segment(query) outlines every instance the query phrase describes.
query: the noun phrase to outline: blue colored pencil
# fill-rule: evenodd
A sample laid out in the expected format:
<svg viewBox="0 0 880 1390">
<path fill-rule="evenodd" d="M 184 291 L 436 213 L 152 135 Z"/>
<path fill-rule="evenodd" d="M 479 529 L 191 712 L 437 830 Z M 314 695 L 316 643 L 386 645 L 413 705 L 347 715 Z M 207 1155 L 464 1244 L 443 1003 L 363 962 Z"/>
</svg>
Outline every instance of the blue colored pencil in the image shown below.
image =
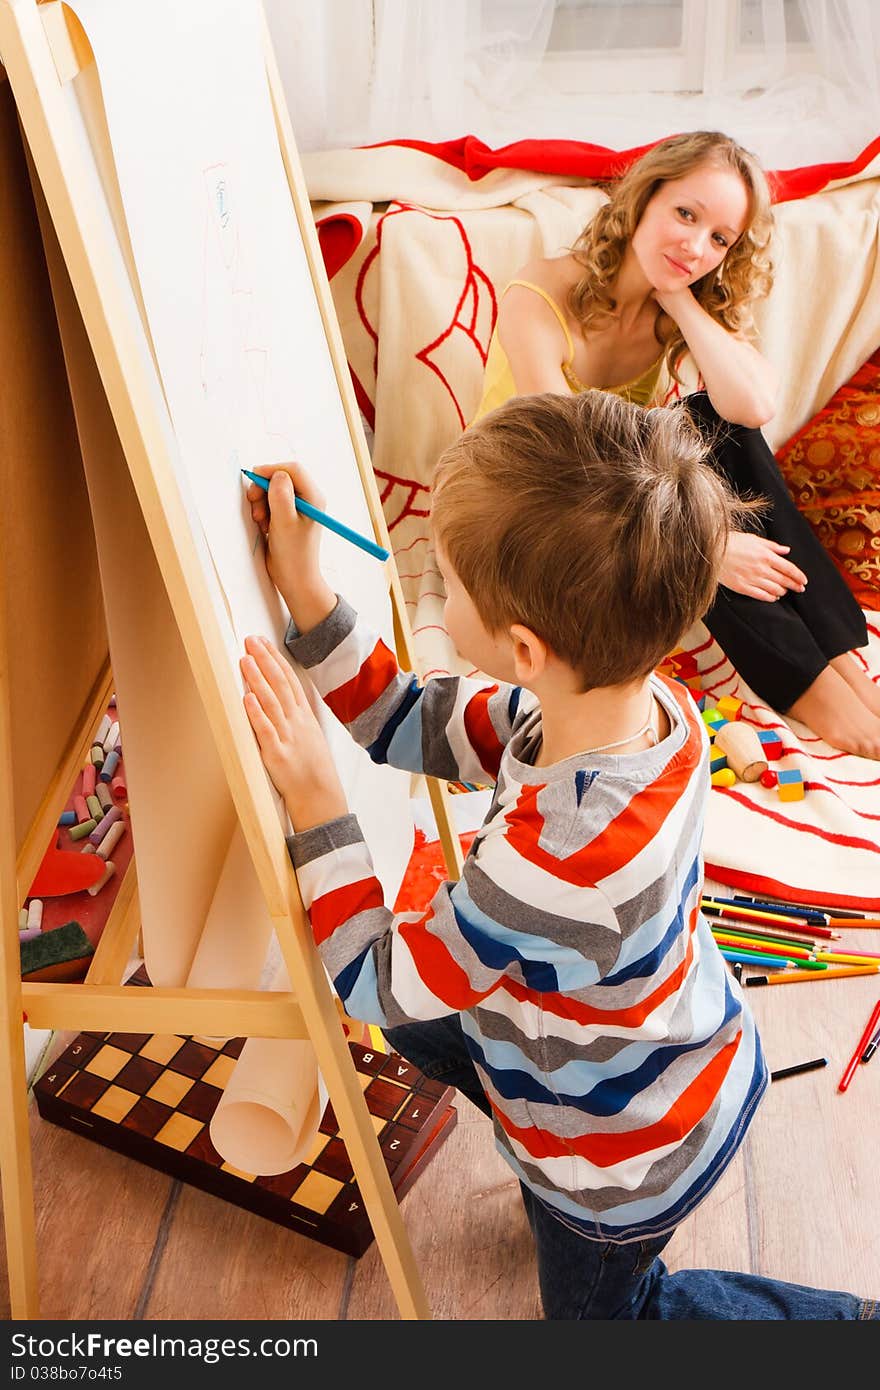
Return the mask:
<svg viewBox="0 0 880 1390">
<path fill-rule="evenodd" d="M 389 551 L 309 503 L 297 495 L 295 499 L 296 511 L 329 529 L 376 558 L 383 561 L 389 559 Z M 250 481 L 255 483 L 268 493 L 270 480 L 247 469 L 240 470 Z"/>
<path fill-rule="evenodd" d="M 732 898 L 716 898 L 717 901 L 725 902 L 734 906 L 738 905 L 763 910 L 771 911 L 781 915 L 802 917 L 811 924 L 818 925 L 828 925 L 829 914 L 817 908 L 778 903 L 742 895 L 737 895 Z"/>
</svg>

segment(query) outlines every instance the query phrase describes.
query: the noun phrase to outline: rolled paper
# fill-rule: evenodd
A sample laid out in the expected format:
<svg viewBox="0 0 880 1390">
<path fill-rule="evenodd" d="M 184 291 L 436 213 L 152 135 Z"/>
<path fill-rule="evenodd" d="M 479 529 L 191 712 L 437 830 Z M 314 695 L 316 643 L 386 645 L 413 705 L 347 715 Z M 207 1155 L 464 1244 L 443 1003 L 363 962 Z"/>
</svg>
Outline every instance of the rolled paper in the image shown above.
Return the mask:
<svg viewBox="0 0 880 1390">
<path fill-rule="evenodd" d="M 119 754 L 114 751 L 108 753 L 99 774 L 100 782 L 109 783 L 116 771 L 119 761 Z"/>
<path fill-rule="evenodd" d="M 77 819 L 75 810 L 64 810 L 59 817 L 58 824 L 59 827 L 70 826 L 76 824 Z"/>
<path fill-rule="evenodd" d="M 124 776 L 118 775 L 111 780 L 111 789 L 114 795 L 118 797 L 125 797 L 127 794 L 127 785 Z"/>
<path fill-rule="evenodd" d="M 729 765 L 740 779 L 746 782 L 758 781 L 768 765 L 761 742 L 755 730 L 751 725 L 738 720 L 729 722 L 718 728 L 715 737 L 715 746 L 725 754 Z"/>
<path fill-rule="evenodd" d="M 27 928 L 30 929 L 36 928 L 41 929 L 42 925 L 43 911 L 43 900 L 38 898 L 34 898 L 29 901 L 27 911 Z"/>
<path fill-rule="evenodd" d="M 74 795 L 74 809 L 77 821 L 81 824 L 90 818 L 90 814 L 84 797 L 80 795 Z"/>
<path fill-rule="evenodd" d="M 95 846 L 99 846 L 113 825 L 122 818 L 122 810 L 118 807 L 113 805 L 99 821 L 89 837 L 90 842 Z"/>
<path fill-rule="evenodd" d="M 88 888 L 87 891 L 90 896 L 95 897 L 115 873 L 115 866 L 113 862 L 108 860 L 105 865 L 105 870 L 101 878 Z"/>
<path fill-rule="evenodd" d="M 115 749 L 119 739 L 119 724 L 117 720 L 110 727 L 103 741 L 104 754 L 108 754 Z"/>
<path fill-rule="evenodd" d="M 260 1176 L 284 1173 L 306 1160 L 314 1143 L 327 1101 L 327 1092 L 319 1073 L 313 1047 L 309 1041 L 249 1038 L 232 1072 L 211 1119 L 209 1130 L 212 1143 L 225 1160 L 240 1171 Z"/>
<path fill-rule="evenodd" d="M 76 840 L 84 839 L 94 830 L 97 823 L 93 817 L 87 820 L 79 823 L 70 829 L 69 833 L 71 840 Z"/>
<path fill-rule="evenodd" d="M 82 790 L 82 794 L 86 799 L 95 793 L 96 781 L 96 769 L 94 764 L 90 761 L 83 767 Z"/>
<path fill-rule="evenodd" d="M 96 795 L 102 809 L 102 816 L 111 809 L 114 804 L 110 789 L 106 783 L 98 781 L 96 789 Z"/>
<path fill-rule="evenodd" d="M 105 713 L 100 723 L 93 739 L 93 744 L 103 744 L 110 730 L 112 722 L 111 717 Z"/>
<path fill-rule="evenodd" d="M 105 813 L 101 803 L 96 794 L 93 794 L 86 797 L 86 804 L 90 813 L 96 820 L 100 821 Z"/>
<path fill-rule="evenodd" d="M 117 819 L 111 826 L 96 849 L 98 856 L 106 861 L 124 833 L 126 828 L 124 821 Z"/>
</svg>

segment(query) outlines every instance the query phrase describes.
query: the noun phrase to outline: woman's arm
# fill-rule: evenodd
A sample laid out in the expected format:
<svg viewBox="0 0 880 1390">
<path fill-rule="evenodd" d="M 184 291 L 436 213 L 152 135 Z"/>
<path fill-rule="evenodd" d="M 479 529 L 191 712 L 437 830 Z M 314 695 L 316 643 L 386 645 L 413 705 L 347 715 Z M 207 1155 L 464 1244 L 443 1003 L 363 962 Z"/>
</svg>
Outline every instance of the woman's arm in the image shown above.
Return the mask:
<svg viewBox="0 0 880 1390">
<path fill-rule="evenodd" d="M 702 375 L 709 397 L 718 414 L 727 421 L 759 429 L 775 414 L 777 375 L 771 364 L 746 340 L 730 332 L 710 316 L 687 288 L 671 293 L 656 293 L 655 297 L 661 308 L 675 320 Z"/>
</svg>

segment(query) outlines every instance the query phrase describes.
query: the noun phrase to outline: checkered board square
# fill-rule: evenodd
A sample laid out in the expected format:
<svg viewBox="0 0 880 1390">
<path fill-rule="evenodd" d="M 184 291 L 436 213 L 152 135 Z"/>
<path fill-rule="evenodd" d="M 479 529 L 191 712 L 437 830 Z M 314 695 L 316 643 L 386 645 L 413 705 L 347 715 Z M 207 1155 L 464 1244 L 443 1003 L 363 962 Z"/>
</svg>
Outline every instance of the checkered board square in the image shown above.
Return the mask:
<svg viewBox="0 0 880 1390">
<path fill-rule="evenodd" d="M 211 1142 L 208 1125 L 246 1039 L 238 1038 L 222 1043 L 195 1037 L 84 1031 L 45 1071 L 33 1088 L 41 1117 L 347 1254 L 358 1257 L 371 1245 L 373 1234 L 332 1109 L 327 1106 L 308 1161 L 279 1176 L 257 1176 L 241 1172 L 224 1161 Z M 401 1199 L 455 1125 L 454 1090 L 431 1080 L 396 1053 L 383 1053 L 350 1041 L 349 1046 L 397 1199 Z"/>
</svg>

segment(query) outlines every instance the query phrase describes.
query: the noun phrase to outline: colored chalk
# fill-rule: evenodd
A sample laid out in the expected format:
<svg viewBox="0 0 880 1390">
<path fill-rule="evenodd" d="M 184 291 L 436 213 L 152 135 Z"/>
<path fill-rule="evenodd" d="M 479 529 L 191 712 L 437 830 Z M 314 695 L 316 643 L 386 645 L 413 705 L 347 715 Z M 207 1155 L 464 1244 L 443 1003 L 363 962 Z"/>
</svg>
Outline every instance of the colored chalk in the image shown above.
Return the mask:
<svg viewBox="0 0 880 1390">
<path fill-rule="evenodd" d="M 119 724 L 117 720 L 110 727 L 103 741 L 104 754 L 108 754 L 115 749 L 119 739 Z"/>
<path fill-rule="evenodd" d="M 115 873 L 115 866 L 112 861 L 108 860 L 105 865 L 105 871 L 101 878 L 94 884 L 87 889 L 88 895 L 95 897 Z"/>
<path fill-rule="evenodd" d="M 90 842 L 96 846 L 100 845 L 111 826 L 122 818 L 122 810 L 115 805 L 100 819 L 89 836 Z"/>
<path fill-rule="evenodd" d="M 90 757 L 93 764 L 98 769 L 102 766 L 104 759 L 103 745 L 93 745 L 90 751 Z"/>
<path fill-rule="evenodd" d="M 114 795 L 118 797 L 125 797 L 127 794 L 127 786 L 125 777 L 121 775 L 116 775 L 111 782 L 111 789 Z"/>
<path fill-rule="evenodd" d="M 97 853 L 100 858 L 107 860 L 124 833 L 126 828 L 124 821 L 118 819 L 110 828 L 97 848 Z"/>
<path fill-rule="evenodd" d="M 40 936 L 42 933 L 40 926 L 33 928 L 28 928 L 19 931 L 19 939 L 20 943 L 31 941 Z"/>
<path fill-rule="evenodd" d="M 86 796 L 86 804 L 90 813 L 95 819 L 99 820 L 103 817 L 104 813 L 101 803 L 96 794 Z"/>
<path fill-rule="evenodd" d="M 39 898 L 33 898 L 28 902 L 27 915 L 27 929 L 41 928 L 42 924 L 43 910 L 43 901 Z"/>
<path fill-rule="evenodd" d="M 82 794 L 86 799 L 95 792 L 96 780 L 96 769 L 94 764 L 90 761 L 83 767 L 82 786 Z"/>
<path fill-rule="evenodd" d="M 101 816 L 111 809 L 114 804 L 110 789 L 106 783 L 99 781 L 96 788 L 96 795 L 102 809 Z"/>
<path fill-rule="evenodd" d="M 119 754 L 114 750 L 107 754 L 100 772 L 99 776 L 100 782 L 109 783 L 116 771 L 119 761 Z"/>
<path fill-rule="evenodd" d="M 91 817 L 84 796 L 78 795 L 73 797 L 74 803 L 74 810 L 76 815 L 76 819 L 80 824 L 86 821 Z"/>
<path fill-rule="evenodd" d="M 59 827 L 70 826 L 76 824 L 77 819 L 75 810 L 64 810 L 59 817 L 58 824 Z"/>
<path fill-rule="evenodd" d="M 112 721 L 110 716 L 105 713 L 100 722 L 93 739 L 93 744 L 103 744 L 111 727 Z"/>
<path fill-rule="evenodd" d="M 95 819 L 91 817 L 85 821 L 79 823 L 70 829 L 69 833 L 71 840 L 77 841 L 81 839 L 85 839 L 94 830 L 97 823 Z"/>
<path fill-rule="evenodd" d="M 18 925 L 20 932 L 27 929 L 28 923 L 28 913 L 26 908 L 22 908 L 19 912 Z"/>
<path fill-rule="evenodd" d="M 84 855 L 89 854 L 96 854 L 96 849 L 95 845 L 90 842 L 85 844 L 80 852 Z"/>
</svg>

